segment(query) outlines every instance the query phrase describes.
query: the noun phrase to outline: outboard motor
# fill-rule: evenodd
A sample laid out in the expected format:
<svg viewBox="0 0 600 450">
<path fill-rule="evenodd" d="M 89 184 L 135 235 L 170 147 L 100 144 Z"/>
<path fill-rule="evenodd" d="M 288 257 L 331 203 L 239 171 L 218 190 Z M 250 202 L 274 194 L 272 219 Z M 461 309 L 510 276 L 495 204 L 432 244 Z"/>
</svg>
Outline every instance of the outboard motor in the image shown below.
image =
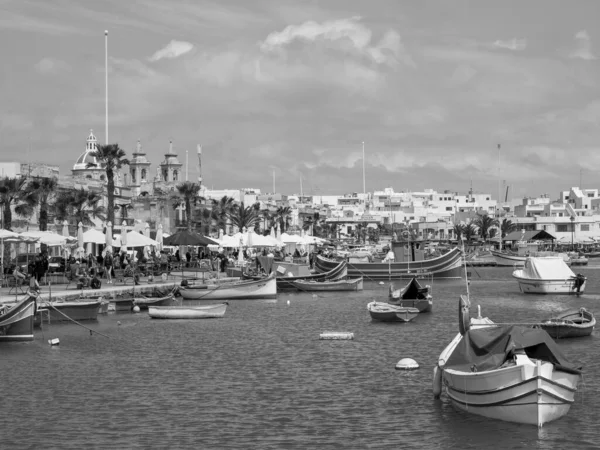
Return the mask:
<svg viewBox="0 0 600 450">
<path fill-rule="evenodd" d="M 573 287 L 576 293 L 580 293 L 581 292 L 581 288 L 585 282 L 586 281 L 586 277 L 578 272 L 575 277 Z"/>
</svg>

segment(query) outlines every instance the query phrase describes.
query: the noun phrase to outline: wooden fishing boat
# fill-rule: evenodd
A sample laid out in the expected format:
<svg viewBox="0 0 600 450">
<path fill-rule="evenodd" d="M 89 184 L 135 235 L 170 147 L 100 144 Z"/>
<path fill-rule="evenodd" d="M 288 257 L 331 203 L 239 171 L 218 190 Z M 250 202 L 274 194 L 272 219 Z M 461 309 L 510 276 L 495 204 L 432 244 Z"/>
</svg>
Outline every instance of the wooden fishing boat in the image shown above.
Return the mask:
<svg viewBox="0 0 600 450">
<path fill-rule="evenodd" d="M 373 320 L 388 322 L 396 321 L 403 322 L 409 322 L 419 315 L 420 311 L 416 308 L 410 307 L 405 307 L 382 302 L 378 302 L 374 301 L 369 303 L 367 307 L 370 315 Z"/>
<path fill-rule="evenodd" d="M 272 274 L 265 278 L 260 278 L 256 280 L 245 280 L 237 282 L 214 285 L 181 286 L 179 289 L 184 300 L 221 300 L 244 299 L 268 299 L 277 297 L 277 285 L 275 276 Z"/>
<path fill-rule="evenodd" d="M 346 278 L 348 274 L 347 261 L 338 261 L 330 270 L 309 275 L 295 276 L 286 276 L 283 274 L 276 271 L 276 282 L 278 290 L 294 289 L 298 288 L 293 283 L 297 281 L 312 281 L 341 280 Z M 243 275 L 245 279 L 259 280 L 265 277 L 255 276 L 244 273 Z"/>
<path fill-rule="evenodd" d="M 558 257 L 528 257 L 523 268 L 514 271 L 512 276 L 517 279 L 521 292 L 525 293 L 540 294 L 583 294 L 586 284 L 586 277 L 580 274 L 575 275 L 560 256 Z"/>
<path fill-rule="evenodd" d="M 70 321 L 70 319 L 77 321 L 82 321 L 97 320 L 97 316 L 101 305 L 101 300 L 94 300 L 90 301 L 41 301 L 39 308 L 42 312 L 41 317 L 44 320 L 48 320 L 50 323 L 55 322 Z"/>
<path fill-rule="evenodd" d="M 225 303 L 213 305 L 193 306 L 149 306 L 148 311 L 150 317 L 154 319 L 194 319 L 217 318 L 222 318 L 225 314 L 228 303 L 226 301 Z"/>
<path fill-rule="evenodd" d="M 290 283 L 299 290 L 311 292 L 318 291 L 359 291 L 363 290 L 363 278 L 360 277 L 355 279 L 341 280 L 326 280 L 322 281 L 304 280 L 291 281 Z"/>
<path fill-rule="evenodd" d="M 134 297 L 133 305 L 137 306 L 141 309 L 148 309 L 149 306 L 171 306 L 176 304 L 175 298 L 173 294 L 169 294 L 169 295 L 161 297 L 148 297 L 142 296 L 138 297 Z"/>
<path fill-rule="evenodd" d="M 133 308 L 134 301 L 134 297 L 116 297 L 114 298 L 110 298 L 108 299 L 113 308 L 115 312 L 130 312 Z"/>
<path fill-rule="evenodd" d="M 461 274 L 461 268 L 462 252 L 457 248 L 453 248 L 443 255 L 433 258 L 415 261 L 393 262 L 380 262 L 348 263 L 347 275 L 352 278 L 361 276 L 368 279 L 373 280 L 405 279 L 410 278 L 430 275 L 434 278 L 460 278 Z M 314 265 L 317 272 L 325 272 L 329 271 L 339 263 L 339 261 L 326 258 L 318 254 Z"/>
<path fill-rule="evenodd" d="M 491 253 L 493 256 L 497 266 L 523 267 L 525 263 L 527 256 L 522 256 L 504 251 L 491 250 Z"/>
<path fill-rule="evenodd" d="M 34 339 L 33 329 L 34 327 L 34 319 L 37 309 L 37 294 L 33 292 L 28 292 L 28 295 L 22 300 L 15 303 L 7 303 L 0 305 L 0 342 L 9 341 L 30 341 Z"/>
<path fill-rule="evenodd" d="M 570 362 L 562 353 L 557 345 L 544 330 L 529 327 L 510 325 L 496 325 L 486 318 L 469 319 L 469 301 L 464 295 L 459 301 L 459 332 L 441 354 L 434 370 L 433 392 L 436 399 L 444 391 L 455 407 L 466 412 L 494 419 L 540 426 L 567 414 L 574 401 L 577 386 L 581 377 L 581 368 Z"/>
<path fill-rule="evenodd" d="M 432 296 L 430 292 L 431 287 L 429 285 L 423 286 L 420 284 L 416 277 L 413 277 L 406 286 L 400 289 L 395 289 L 394 284 L 390 284 L 389 291 L 389 298 L 388 303 L 402 307 L 406 307 L 417 308 L 421 312 L 431 312 L 432 308 Z"/>
<path fill-rule="evenodd" d="M 596 322 L 594 315 L 585 308 L 581 308 L 564 311 L 557 316 L 544 321 L 538 326 L 547 332 L 552 338 L 557 339 L 590 336 L 594 329 Z"/>
</svg>

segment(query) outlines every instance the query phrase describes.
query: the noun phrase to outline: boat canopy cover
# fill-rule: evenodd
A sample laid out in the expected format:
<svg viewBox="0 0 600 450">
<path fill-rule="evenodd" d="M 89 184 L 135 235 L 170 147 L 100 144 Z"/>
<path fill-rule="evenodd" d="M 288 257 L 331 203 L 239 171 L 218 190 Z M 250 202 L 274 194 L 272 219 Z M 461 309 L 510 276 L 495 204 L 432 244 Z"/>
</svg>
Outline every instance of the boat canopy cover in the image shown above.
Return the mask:
<svg viewBox="0 0 600 450">
<path fill-rule="evenodd" d="M 401 296 L 402 299 L 423 299 L 427 298 L 427 296 L 429 289 L 428 287 L 423 287 L 414 276 L 409 283 L 405 287 L 402 291 Z"/>
<path fill-rule="evenodd" d="M 522 278 L 548 280 L 575 278 L 575 275 L 565 262 L 562 257 L 530 257 L 526 259 L 522 274 Z"/>
<path fill-rule="evenodd" d="M 545 330 L 535 328 L 530 328 L 519 326 L 499 326 L 486 328 L 477 328 L 467 331 L 447 361 L 445 368 L 468 372 L 479 372 L 497 369 L 506 361 L 512 358 L 516 351 L 523 350 L 530 359 L 538 359 L 549 362 L 566 372 L 580 373 L 581 367 L 572 363 L 563 355 L 558 346 Z"/>
</svg>

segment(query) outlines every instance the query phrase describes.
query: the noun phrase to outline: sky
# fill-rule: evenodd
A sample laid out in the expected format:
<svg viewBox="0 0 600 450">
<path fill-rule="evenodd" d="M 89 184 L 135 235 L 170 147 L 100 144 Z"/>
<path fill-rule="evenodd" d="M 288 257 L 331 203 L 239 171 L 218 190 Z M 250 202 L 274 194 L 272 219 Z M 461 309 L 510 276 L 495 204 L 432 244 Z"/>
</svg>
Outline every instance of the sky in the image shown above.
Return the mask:
<svg viewBox="0 0 600 450">
<path fill-rule="evenodd" d="M 570 187 L 599 188 L 595 173 L 600 163 L 600 34 L 598 27 L 600 1 L 523 0 L 429 0 L 413 1 L 391 0 L 251 0 L 138 0 L 134 2 L 106 0 L 0 0 L 0 100 L 0 161 L 34 161 L 60 165 L 61 174 L 69 174 L 74 161 L 83 152 L 90 129 L 105 144 L 105 29 L 108 33 L 108 143 L 118 143 L 130 156 L 139 139 L 155 171 L 171 141 L 183 164 L 189 151 L 189 180 L 199 177 L 195 146 L 202 145 L 202 176 L 209 189 L 259 188 L 264 192 L 273 192 L 273 173 L 276 192 L 313 194 L 332 195 L 363 191 L 363 141 L 366 190 L 420 191 L 427 188 L 466 193 L 469 189 L 504 197 L 508 185 L 510 197 L 548 193 L 553 198 Z"/>
</svg>

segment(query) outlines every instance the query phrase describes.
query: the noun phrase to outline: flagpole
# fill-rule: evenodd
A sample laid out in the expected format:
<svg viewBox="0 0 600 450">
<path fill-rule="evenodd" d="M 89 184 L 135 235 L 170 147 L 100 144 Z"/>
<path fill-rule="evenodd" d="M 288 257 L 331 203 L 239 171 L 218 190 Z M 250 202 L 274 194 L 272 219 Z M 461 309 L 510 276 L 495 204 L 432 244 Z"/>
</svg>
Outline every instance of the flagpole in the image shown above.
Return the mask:
<svg viewBox="0 0 600 450">
<path fill-rule="evenodd" d="M 186 181 L 188 181 L 189 165 L 189 158 L 188 151 L 186 148 L 186 171 L 185 175 L 186 177 Z"/>
<path fill-rule="evenodd" d="M 108 30 L 105 30 L 105 145 L 108 145 Z"/>
<path fill-rule="evenodd" d="M 366 187 L 365 168 L 365 153 L 364 140 L 362 143 L 362 153 L 363 171 L 363 194 L 366 194 Z"/>
</svg>

